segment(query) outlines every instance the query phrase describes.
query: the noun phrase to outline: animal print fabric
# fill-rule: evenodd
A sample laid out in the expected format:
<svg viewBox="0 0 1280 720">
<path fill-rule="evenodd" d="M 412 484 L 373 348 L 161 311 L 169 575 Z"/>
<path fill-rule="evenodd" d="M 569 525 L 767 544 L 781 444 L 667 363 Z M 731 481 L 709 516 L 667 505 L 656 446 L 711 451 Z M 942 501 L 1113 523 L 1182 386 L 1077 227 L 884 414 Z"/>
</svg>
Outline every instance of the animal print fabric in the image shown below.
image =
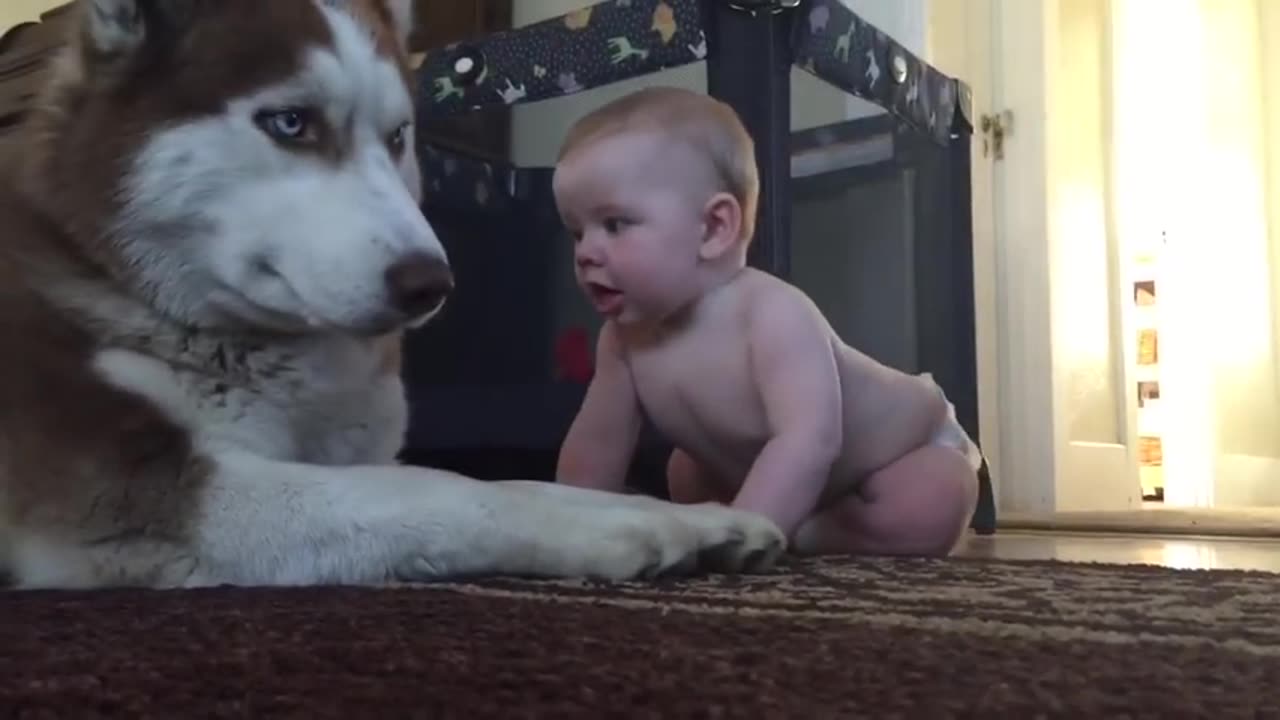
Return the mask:
<svg viewBox="0 0 1280 720">
<path fill-rule="evenodd" d="M 877 104 L 910 126 L 945 146 L 950 143 L 955 121 L 971 122 L 971 91 L 964 83 L 943 74 L 906 49 L 902 44 L 854 13 L 839 0 L 807 0 L 797 10 L 802 14 L 793 25 L 794 63 L 806 71 L 851 94 Z"/>
<path fill-rule="evenodd" d="M 429 52 L 419 73 L 423 113 L 452 114 L 502 103 L 509 105 L 552 98 L 706 59 L 708 49 L 699 0 L 607 0 L 558 17 L 483 38 L 473 43 L 457 43 Z M 860 17 L 838 0 L 807 0 L 794 9 L 782 12 L 792 14 L 794 64 L 839 88 L 885 108 L 918 131 L 944 144 L 949 142 L 957 114 L 967 123 L 971 94 L 966 84 L 942 74 L 880 29 Z"/>
<path fill-rule="evenodd" d="M 933 560 L 864 558 L 791 561 L 770 574 L 624 583 L 487 579 L 422 586 L 145 591 L 0 593 L 0 718 L 178 717 L 669 718 L 1214 718 L 1280 718 L 1280 575 L 1231 571 L 1178 571 L 1155 567 L 955 559 Z"/>
<path fill-rule="evenodd" d="M 421 113 L 452 114 L 501 103 L 508 105 L 538 101 L 573 94 L 595 87 L 695 62 L 706 57 L 706 39 L 702 29 L 698 0 L 609 0 L 557 17 L 504 32 L 493 33 L 473 43 L 456 43 L 428 52 L 419 72 Z"/>
</svg>

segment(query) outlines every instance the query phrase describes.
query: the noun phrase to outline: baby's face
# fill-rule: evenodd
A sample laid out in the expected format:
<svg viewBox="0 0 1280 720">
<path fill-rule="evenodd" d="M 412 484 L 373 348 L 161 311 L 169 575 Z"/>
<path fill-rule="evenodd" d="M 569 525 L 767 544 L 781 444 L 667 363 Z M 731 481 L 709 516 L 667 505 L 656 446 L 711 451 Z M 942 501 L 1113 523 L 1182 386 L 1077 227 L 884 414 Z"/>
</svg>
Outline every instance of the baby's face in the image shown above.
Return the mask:
<svg viewBox="0 0 1280 720">
<path fill-rule="evenodd" d="M 575 276 L 594 307 L 603 314 L 624 323 L 661 320 L 697 296 L 699 250 L 706 228 L 704 213 L 712 182 L 704 161 L 683 145 L 666 142 L 656 133 L 626 133 L 594 141 L 575 150 L 558 165 L 552 185 L 560 215 L 575 241 Z"/>
</svg>

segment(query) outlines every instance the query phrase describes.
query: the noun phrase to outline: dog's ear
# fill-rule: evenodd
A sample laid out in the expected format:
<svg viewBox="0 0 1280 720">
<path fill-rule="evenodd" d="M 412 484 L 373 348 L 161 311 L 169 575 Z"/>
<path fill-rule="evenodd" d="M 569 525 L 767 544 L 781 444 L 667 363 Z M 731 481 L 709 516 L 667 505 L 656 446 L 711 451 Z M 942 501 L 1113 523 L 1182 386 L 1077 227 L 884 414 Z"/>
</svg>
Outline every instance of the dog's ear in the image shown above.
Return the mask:
<svg viewBox="0 0 1280 720">
<path fill-rule="evenodd" d="M 86 0 L 83 28 L 86 49 L 101 57 L 117 57 L 133 53 L 145 45 L 170 40 L 185 25 L 198 0 Z"/>
<path fill-rule="evenodd" d="M 395 35 L 402 48 L 408 49 L 409 42 L 414 26 L 414 0 L 384 0 L 385 6 L 391 19 Z"/>
</svg>

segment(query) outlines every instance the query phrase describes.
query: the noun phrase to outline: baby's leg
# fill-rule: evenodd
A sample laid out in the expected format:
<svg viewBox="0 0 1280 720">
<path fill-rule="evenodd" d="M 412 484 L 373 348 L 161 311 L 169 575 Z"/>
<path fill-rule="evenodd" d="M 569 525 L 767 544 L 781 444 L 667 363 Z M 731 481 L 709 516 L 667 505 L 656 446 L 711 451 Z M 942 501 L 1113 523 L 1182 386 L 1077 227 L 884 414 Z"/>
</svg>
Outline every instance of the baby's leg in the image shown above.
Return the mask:
<svg viewBox="0 0 1280 720">
<path fill-rule="evenodd" d="M 732 501 L 732 495 L 725 492 L 724 484 L 717 481 L 712 474 L 681 449 L 677 448 L 672 451 L 667 466 L 668 491 L 672 502 L 683 504 L 694 504 L 708 502 L 718 502 L 726 504 Z"/>
<path fill-rule="evenodd" d="M 858 491 L 839 499 L 809 518 L 796 532 L 791 543 L 794 552 L 801 554 L 947 555 L 952 551 L 966 530 L 976 506 L 978 491 L 977 475 L 962 452 L 940 445 L 926 445 L 869 476 Z"/>
</svg>

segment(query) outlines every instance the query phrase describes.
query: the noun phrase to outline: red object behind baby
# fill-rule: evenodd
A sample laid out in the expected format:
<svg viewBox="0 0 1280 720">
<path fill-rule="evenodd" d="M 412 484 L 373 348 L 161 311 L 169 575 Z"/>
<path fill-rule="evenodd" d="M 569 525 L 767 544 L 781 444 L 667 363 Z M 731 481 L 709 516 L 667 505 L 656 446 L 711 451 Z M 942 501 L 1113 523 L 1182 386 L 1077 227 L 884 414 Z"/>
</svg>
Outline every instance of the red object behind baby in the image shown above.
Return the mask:
<svg viewBox="0 0 1280 720">
<path fill-rule="evenodd" d="M 575 327 L 566 330 L 560 334 L 555 344 L 556 379 L 580 383 L 588 383 L 593 376 L 594 368 L 588 333 L 583 328 Z"/>
</svg>

